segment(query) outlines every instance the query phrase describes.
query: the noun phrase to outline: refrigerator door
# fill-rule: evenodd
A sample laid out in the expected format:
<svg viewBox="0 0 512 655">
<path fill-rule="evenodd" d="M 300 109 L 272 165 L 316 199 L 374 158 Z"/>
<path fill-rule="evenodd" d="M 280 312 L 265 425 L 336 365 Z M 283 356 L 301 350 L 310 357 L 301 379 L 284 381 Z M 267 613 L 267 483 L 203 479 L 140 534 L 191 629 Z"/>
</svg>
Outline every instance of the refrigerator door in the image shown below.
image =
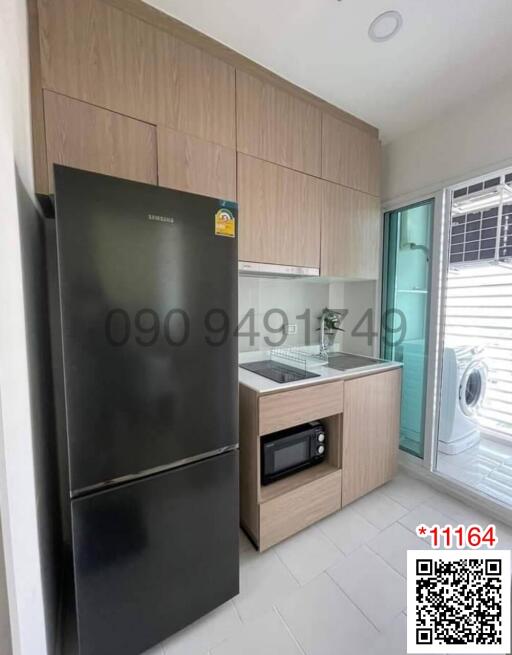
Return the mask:
<svg viewBox="0 0 512 655">
<path fill-rule="evenodd" d="M 55 165 L 56 223 L 67 431 L 71 492 L 90 490 L 100 485 L 210 454 L 237 443 L 238 395 L 236 330 L 237 313 L 237 238 L 231 234 L 236 224 L 236 204 Z"/>
<path fill-rule="evenodd" d="M 80 655 L 138 655 L 237 594 L 239 582 L 238 532 L 238 450 L 71 501 L 78 631 Z"/>
</svg>

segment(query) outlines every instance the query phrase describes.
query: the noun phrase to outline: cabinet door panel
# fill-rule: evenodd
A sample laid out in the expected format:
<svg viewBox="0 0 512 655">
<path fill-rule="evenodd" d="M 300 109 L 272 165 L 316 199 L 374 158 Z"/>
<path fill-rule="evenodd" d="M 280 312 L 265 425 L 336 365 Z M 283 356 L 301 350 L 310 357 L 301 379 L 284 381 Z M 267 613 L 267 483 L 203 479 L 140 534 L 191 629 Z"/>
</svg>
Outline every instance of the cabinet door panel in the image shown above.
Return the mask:
<svg viewBox="0 0 512 655">
<path fill-rule="evenodd" d="M 233 67 L 201 50 L 181 41 L 162 31 L 158 37 L 157 60 L 158 68 L 159 122 L 182 132 L 193 134 L 207 140 L 234 148 L 236 139 L 235 118 L 235 71 Z"/>
<path fill-rule="evenodd" d="M 320 222 L 321 180 L 254 158 L 239 153 L 238 158 L 239 245 L 239 260 L 311 267 L 319 268 L 320 246 Z"/>
<path fill-rule="evenodd" d="M 270 84 L 264 82 L 237 69 L 237 147 L 239 151 L 297 170 L 319 176 L 321 171 L 321 113 L 319 109 Z"/>
<path fill-rule="evenodd" d="M 352 189 L 328 182 L 323 182 L 322 217 L 321 275 L 361 279 L 377 279 L 379 271 L 380 223 L 380 202 L 378 198 Z"/>
<path fill-rule="evenodd" d="M 281 495 L 260 505 L 260 529 L 259 550 L 263 551 L 325 517 L 341 509 L 340 492 L 342 472 L 338 470 L 329 475 Z"/>
<path fill-rule="evenodd" d="M 345 381 L 344 391 L 345 395 L 344 406 L 342 460 L 342 502 L 343 506 L 390 480 L 396 472 L 399 441 L 401 370 L 397 369 L 392 371 L 370 375 L 352 380 Z"/>
<path fill-rule="evenodd" d="M 53 162 L 73 167 L 123 178 L 153 184 L 157 183 L 156 156 L 156 135 L 154 126 L 48 91 L 44 91 L 45 120 L 50 188 L 53 191 Z"/>
<path fill-rule="evenodd" d="M 226 147 L 202 140 L 158 125 L 157 129 L 158 145 L 158 173 L 159 185 L 223 199 L 236 200 L 236 155 L 235 151 Z"/>
<path fill-rule="evenodd" d="M 235 147 L 235 75 L 234 68 L 199 49 L 176 39 L 169 34 L 99 0 L 40 0 L 40 13 L 43 87 L 136 118 L 165 125 L 231 147 Z"/>
<path fill-rule="evenodd" d="M 304 388 L 278 393 L 265 395 L 260 398 L 259 407 L 259 434 L 263 435 L 321 418 L 342 413 L 343 409 L 343 381 L 320 385 L 313 385 Z"/>
<path fill-rule="evenodd" d="M 380 194 L 380 144 L 377 138 L 372 135 L 327 114 L 322 115 L 322 178 L 377 196 Z"/>
<path fill-rule="evenodd" d="M 156 50 L 158 30 L 141 21 L 98 0 L 39 0 L 43 87 L 135 118 L 156 122 L 157 114 L 157 69 Z"/>
</svg>

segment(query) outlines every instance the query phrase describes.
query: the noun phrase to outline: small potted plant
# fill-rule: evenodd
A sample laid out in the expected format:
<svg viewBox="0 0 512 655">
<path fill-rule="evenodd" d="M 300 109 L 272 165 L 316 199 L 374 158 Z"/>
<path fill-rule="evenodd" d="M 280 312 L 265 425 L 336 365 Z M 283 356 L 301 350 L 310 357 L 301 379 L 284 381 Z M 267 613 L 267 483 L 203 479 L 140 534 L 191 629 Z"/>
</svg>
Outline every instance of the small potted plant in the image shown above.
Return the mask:
<svg viewBox="0 0 512 655">
<path fill-rule="evenodd" d="M 323 332 L 323 340 L 322 342 L 322 333 L 321 335 L 321 349 L 324 350 L 332 348 L 336 337 L 336 333 L 344 331 L 340 326 L 342 319 L 342 314 L 339 312 L 328 308 L 324 308 L 321 315 L 317 318 L 321 321 L 321 326 L 316 330 Z M 323 331 L 322 330 L 322 324 L 323 326 Z"/>
</svg>

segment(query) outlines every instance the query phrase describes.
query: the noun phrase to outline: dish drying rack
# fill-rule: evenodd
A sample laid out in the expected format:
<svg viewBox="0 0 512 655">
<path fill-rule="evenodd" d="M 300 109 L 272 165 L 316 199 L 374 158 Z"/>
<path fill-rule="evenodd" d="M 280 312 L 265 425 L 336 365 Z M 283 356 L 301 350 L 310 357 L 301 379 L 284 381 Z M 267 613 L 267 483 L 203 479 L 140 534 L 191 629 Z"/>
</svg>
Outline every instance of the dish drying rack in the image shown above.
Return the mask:
<svg viewBox="0 0 512 655">
<path fill-rule="evenodd" d="M 328 357 L 326 352 L 316 352 L 298 348 L 273 348 L 270 352 L 270 359 L 306 371 L 310 368 L 317 367 L 328 363 Z"/>
</svg>

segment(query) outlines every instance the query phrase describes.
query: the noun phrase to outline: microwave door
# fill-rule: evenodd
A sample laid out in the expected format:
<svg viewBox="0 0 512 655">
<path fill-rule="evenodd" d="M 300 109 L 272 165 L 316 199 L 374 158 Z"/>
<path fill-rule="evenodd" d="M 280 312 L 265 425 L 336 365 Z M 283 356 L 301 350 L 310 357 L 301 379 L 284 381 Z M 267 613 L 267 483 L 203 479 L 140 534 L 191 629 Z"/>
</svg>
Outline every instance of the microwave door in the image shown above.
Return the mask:
<svg viewBox="0 0 512 655">
<path fill-rule="evenodd" d="M 310 449 L 310 437 L 304 433 L 268 441 L 263 443 L 262 452 L 262 483 L 265 484 L 276 480 L 292 472 L 297 471 L 310 465 L 311 456 Z"/>
</svg>

